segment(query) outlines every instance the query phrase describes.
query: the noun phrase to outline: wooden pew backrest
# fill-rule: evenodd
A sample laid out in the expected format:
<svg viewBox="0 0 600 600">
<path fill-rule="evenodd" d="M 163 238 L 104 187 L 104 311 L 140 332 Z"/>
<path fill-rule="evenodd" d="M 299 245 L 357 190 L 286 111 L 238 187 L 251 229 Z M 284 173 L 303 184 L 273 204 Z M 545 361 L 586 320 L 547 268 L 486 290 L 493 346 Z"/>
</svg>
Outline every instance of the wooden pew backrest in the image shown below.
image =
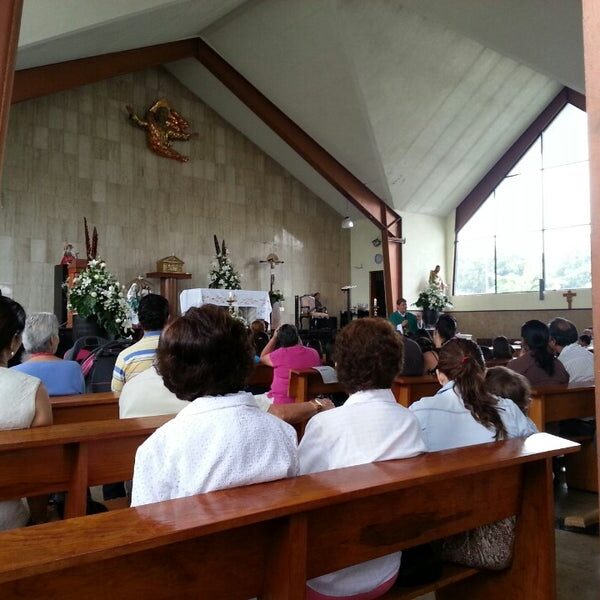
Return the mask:
<svg viewBox="0 0 600 600">
<path fill-rule="evenodd" d="M 240 600 L 256 596 L 273 599 L 304 600 L 306 580 L 344 567 L 465 530 L 515 514 L 519 516 L 512 568 L 498 573 L 471 573 L 465 598 L 546 600 L 554 598 L 554 547 L 551 457 L 575 451 L 578 445 L 543 433 L 526 440 L 519 439 L 423 455 L 412 459 L 376 463 L 175 500 L 8 532 L 0 535 L 0 593 L 2 598 L 53 597 L 64 599 L 105 598 L 116 590 L 125 598 L 135 594 L 146 599 L 182 597 Z"/>
<path fill-rule="evenodd" d="M 122 420 L 102 421 L 43 427 L 24 430 L 0 431 L 0 500 L 37 495 L 54 492 L 67 491 L 66 509 L 65 516 L 70 517 L 85 515 L 87 490 L 88 486 L 132 479 L 134 459 L 138 447 L 159 427 L 173 417 L 162 416 Z"/>
</svg>

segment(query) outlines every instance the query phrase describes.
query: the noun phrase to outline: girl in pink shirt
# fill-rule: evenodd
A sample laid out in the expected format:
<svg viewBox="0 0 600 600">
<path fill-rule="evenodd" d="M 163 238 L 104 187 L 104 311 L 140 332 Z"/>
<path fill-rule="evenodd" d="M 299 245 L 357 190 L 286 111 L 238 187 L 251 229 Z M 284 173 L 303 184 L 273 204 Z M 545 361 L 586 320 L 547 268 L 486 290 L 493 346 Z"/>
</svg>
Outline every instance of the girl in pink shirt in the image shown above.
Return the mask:
<svg viewBox="0 0 600 600">
<path fill-rule="evenodd" d="M 260 362 L 273 367 L 273 381 L 267 396 L 272 399 L 274 404 L 294 403 L 294 399 L 288 396 L 288 389 L 291 369 L 306 369 L 321 365 L 320 357 L 316 350 L 303 346 L 295 326 L 289 324 L 285 324 L 279 327 L 261 354 Z"/>
</svg>

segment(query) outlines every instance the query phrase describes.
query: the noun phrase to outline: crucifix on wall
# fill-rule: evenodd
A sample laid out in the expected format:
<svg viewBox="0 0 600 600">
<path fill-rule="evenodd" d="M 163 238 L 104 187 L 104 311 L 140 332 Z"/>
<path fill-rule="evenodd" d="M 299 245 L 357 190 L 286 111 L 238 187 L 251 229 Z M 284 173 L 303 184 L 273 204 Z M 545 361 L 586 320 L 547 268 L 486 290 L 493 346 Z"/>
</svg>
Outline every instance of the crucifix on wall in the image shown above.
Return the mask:
<svg viewBox="0 0 600 600">
<path fill-rule="evenodd" d="M 270 266 L 270 292 L 272 293 L 274 288 L 275 276 L 275 271 L 274 273 L 275 266 L 279 265 L 284 263 L 284 261 L 280 260 L 278 256 L 274 253 L 270 253 L 265 260 L 260 260 L 259 262 L 264 264 L 268 263 Z"/>
<path fill-rule="evenodd" d="M 566 299 L 567 300 L 568 308 L 570 311 L 572 308 L 572 304 L 573 298 L 577 296 L 577 293 L 575 293 L 570 290 L 567 292 L 562 294 Z"/>
</svg>

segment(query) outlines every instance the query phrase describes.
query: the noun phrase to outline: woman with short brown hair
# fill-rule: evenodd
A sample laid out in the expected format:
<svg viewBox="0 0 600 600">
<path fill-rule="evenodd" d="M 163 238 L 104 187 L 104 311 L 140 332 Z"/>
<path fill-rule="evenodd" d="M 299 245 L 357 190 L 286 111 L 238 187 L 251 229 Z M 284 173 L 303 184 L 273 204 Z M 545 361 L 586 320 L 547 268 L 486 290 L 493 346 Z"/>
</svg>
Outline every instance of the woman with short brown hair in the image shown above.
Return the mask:
<svg viewBox="0 0 600 600">
<path fill-rule="evenodd" d="M 140 446 L 136 454 L 131 505 L 139 505 L 221 489 L 289 477 L 297 474 L 297 439 L 295 430 L 288 424 L 260 409 L 251 394 L 241 391 L 252 366 L 253 351 L 245 326 L 223 309 L 209 304 L 189 311 L 166 328 L 162 333 L 157 352 L 157 367 L 166 387 L 180 399 L 191 402 L 176 417 L 161 427 Z"/>
<path fill-rule="evenodd" d="M 309 421 L 299 447 L 300 473 L 305 474 L 379 461 L 412 457 L 425 450 L 418 423 L 408 410 L 397 403 L 390 388 L 403 363 L 403 342 L 390 323 L 382 318 L 364 318 L 353 321 L 337 335 L 334 356 L 339 381 L 351 395 L 342 407 L 318 414 Z M 391 587 L 397 575 L 402 553 L 395 553 L 308 581 L 307 600 L 351 599 L 362 600 L 380 597 Z"/>
</svg>

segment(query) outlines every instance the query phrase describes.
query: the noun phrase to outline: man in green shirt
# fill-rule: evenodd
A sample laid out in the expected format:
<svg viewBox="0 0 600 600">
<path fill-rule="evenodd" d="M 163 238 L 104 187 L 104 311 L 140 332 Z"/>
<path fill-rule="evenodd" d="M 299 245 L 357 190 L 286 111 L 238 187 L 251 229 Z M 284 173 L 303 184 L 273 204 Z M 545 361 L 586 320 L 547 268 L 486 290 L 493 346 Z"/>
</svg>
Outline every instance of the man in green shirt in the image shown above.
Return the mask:
<svg viewBox="0 0 600 600">
<path fill-rule="evenodd" d="M 407 301 L 403 298 L 397 299 L 396 307 L 396 311 L 389 316 L 389 320 L 397 330 L 399 324 L 402 326 L 402 330 L 405 335 L 408 332 L 417 334 L 418 328 L 417 319 L 415 315 L 407 311 Z"/>
</svg>

